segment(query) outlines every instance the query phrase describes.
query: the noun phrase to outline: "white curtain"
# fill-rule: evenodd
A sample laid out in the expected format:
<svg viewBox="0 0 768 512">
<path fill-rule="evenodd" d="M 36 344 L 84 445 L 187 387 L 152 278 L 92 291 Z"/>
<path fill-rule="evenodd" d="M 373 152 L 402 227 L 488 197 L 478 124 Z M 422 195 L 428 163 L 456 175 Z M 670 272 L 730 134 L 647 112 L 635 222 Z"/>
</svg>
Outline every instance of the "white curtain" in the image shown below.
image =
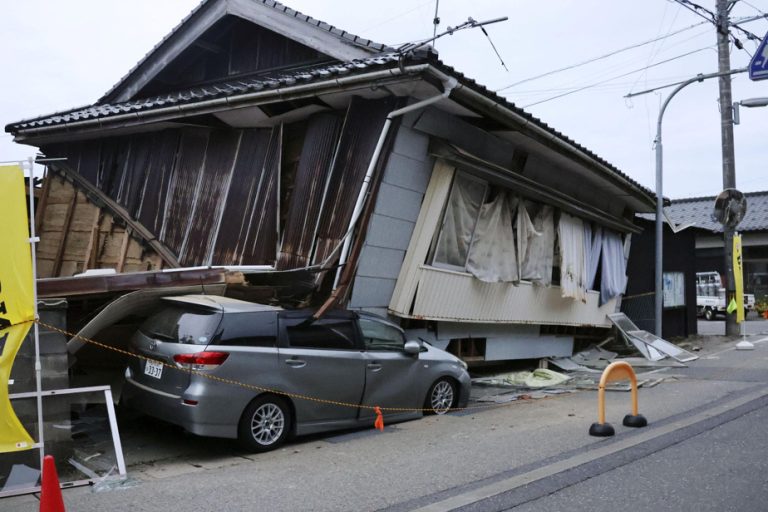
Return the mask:
<svg viewBox="0 0 768 512">
<path fill-rule="evenodd" d="M 626 269 L 626 261 L 624 257 L 624 250 L 622 240 L 620 234 L 606 229 L 602 241 L 602 272 L 600 294 L 600 305 L 604 304 L 616 296 L 624 293 L 627 284 Z"/>
<path fill-rule="evenodd" d="M 468 271 L 481 281 L 488 282 L 514 282 L 519 281 L 513 227 L 513 212 L 518 199 L 509 197 L 506 193 L 500 192 L 492 202 L 484 204 L 481 208 L 470 249 L 466 267 Z"/>
<path fill-rule="evenodd" d="M 517 221 L 518 229 L 518 245 L 520 249 L 518 253 L 521 267 L 520 278 L 542 286 L 549 286 L 551 282 L 553 263 L 555 238 L 554 223 L 554 208 L 550 206 L 540 205 L 532 221 L 532 228 L 522 231 L 521 224 L 528 224 L 520 221 L 524 210 L 526 218 L 530 218 L 525 207 L 521 204 L 519 208 Z M 520 248 L 521 233 L 528 233 L 524 243 Z M 528 206 L 533 209 L 529 202 Z"/>
<path fill-rule="evenodd" d="M 586 267 L 585 260 L 585 242 L 584 229 L 582 220 L 565 213 L 561 213 L 558 225 L 558 236 L 561 260 L 560 269 L 561 276 L 560 280 L 561 292 L 562 297 L 569 297 L 586 302 L 585 272 Z"/>
<path fill-rule="evenodd" d="M 477 214 L 483 200 L 485 192 L 485 183 L 470 179 L 457 173 L 448 201 L 441 230 L 435 252 L 434 261 L 436 262 L 464 268 Z"/>
<path fill-rule="evenodd" d="M 586 266 L 585 281 L 585 286 L 587 290 L 591 290 L 595 289 L 595 281 L 600 258 L 603 235 L 603 227 L 597 226 L 593 229 L 590 223 L 584 221 L 585 251 L 585 262 Z"/>
</svg>

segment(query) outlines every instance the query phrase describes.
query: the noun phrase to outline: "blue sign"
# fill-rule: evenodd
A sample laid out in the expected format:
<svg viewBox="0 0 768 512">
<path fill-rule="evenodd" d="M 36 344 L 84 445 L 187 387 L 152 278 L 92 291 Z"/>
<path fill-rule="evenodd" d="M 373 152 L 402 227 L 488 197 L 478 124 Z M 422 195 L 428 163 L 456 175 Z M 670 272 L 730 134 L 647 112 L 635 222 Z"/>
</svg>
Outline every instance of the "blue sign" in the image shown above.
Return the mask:
<svg viewBox="0 0 768 512">
<path fill-rule="evenodd" d="M 755 81 L 768 79 L 768 33 L 767 33 L 754 55 L 749 66 L 749 79 Z"/>
</svg>

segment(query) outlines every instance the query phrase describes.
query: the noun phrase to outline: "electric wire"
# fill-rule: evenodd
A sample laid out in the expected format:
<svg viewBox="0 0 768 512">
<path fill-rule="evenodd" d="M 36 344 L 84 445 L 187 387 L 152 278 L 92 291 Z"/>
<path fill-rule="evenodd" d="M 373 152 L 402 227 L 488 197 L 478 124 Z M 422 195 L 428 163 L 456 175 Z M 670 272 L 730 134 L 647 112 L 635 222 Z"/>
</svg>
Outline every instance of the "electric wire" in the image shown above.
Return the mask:
<svg viewBox="0 0 768 512">
<path fill-rule="evenodd" d="M 671 37 L 678 34 L 704 24 L 707 22 L 700 22 L 668 34 L 668 35 L 637 43 L 590 59 L 561 68 L 547 72 L 521 80 L 500 88 L 494 92 L 498 92 L 532 81 L 565 71 L 589 64 L 634 49 L 653 43 L 666 37 Z"/>
<path fill-rule="evenodd" d="M 523 106 L 524 109 L 570 95 L 616 79 L 632 75 L 632 74 L 644 71 L 649 68 L 659 66 L 702 51 L 712 49 L 709 45 L 708 47 L 702 48 L 673 57 L 632 71 L 578 88 L 571 91 L 548 98 Z"/>
</svg>

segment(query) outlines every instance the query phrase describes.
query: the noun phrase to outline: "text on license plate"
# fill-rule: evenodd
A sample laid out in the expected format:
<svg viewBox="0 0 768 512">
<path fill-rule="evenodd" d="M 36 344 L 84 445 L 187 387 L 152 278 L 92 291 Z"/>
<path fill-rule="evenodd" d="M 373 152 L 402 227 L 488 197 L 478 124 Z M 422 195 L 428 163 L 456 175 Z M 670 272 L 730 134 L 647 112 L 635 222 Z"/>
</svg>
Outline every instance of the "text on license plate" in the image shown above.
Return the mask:
<svg viewBox="0 0 768 512">
<path fill-rule="evenodd" d="M 159 379 L 161 378 L 163 369 L 163 365 L 159 363 L 152 361 L 146 361 L 145 369 L 144 373 L 149 376 Z"/>
</svg>

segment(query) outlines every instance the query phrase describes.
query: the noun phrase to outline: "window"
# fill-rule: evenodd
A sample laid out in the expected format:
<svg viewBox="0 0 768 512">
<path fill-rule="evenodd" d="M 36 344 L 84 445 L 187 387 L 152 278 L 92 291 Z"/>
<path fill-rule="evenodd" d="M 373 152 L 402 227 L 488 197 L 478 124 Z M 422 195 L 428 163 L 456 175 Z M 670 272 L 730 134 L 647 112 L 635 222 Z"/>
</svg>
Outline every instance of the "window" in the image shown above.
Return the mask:
<svg viewBox="0 0 768 512">
<path fill-rule="evenodd" d="M 175 342 L 187 344 L 206 345 L 210 343 L 213 338 L 222 316 L 220 312 L 207 309 L 179 306 L 170 306 L 164 308 L 144 322 L 140 328 L 141 332 L 150 337 L 166 342 Z"/>
<path fill-rule="evenodd" d="M 225 314 L 216 341 L 217 345 L 272 347 L 276 346 L 277 311 L 266 311 L 251 313 L 235 313 Z"/>
<path fill-rule="evenodd" d="M 442 224 L 434 252 L 433 265 L 464 270 L 481 206 L 485 199 L 488 187 L 486 182 L 459 172 L 456 175 L 445 210 Z"/>
<path fill-rule="evenodd" d="M 352 319 L 322 319 L 311 322 L 307 319 L 286 319 L 286 332 L 290 347 L 324 349 L 355 349 L 354 325 Z"/>
<path fill-rule="evenodd" d="M 361 318 L 359 322 L 363 337 L 365 348 L 369 350 L 380 350 L 403 351 L 405 340 L 401 331 L 393 326 L 391 326 L 379 321 Z"/>
</svg>

